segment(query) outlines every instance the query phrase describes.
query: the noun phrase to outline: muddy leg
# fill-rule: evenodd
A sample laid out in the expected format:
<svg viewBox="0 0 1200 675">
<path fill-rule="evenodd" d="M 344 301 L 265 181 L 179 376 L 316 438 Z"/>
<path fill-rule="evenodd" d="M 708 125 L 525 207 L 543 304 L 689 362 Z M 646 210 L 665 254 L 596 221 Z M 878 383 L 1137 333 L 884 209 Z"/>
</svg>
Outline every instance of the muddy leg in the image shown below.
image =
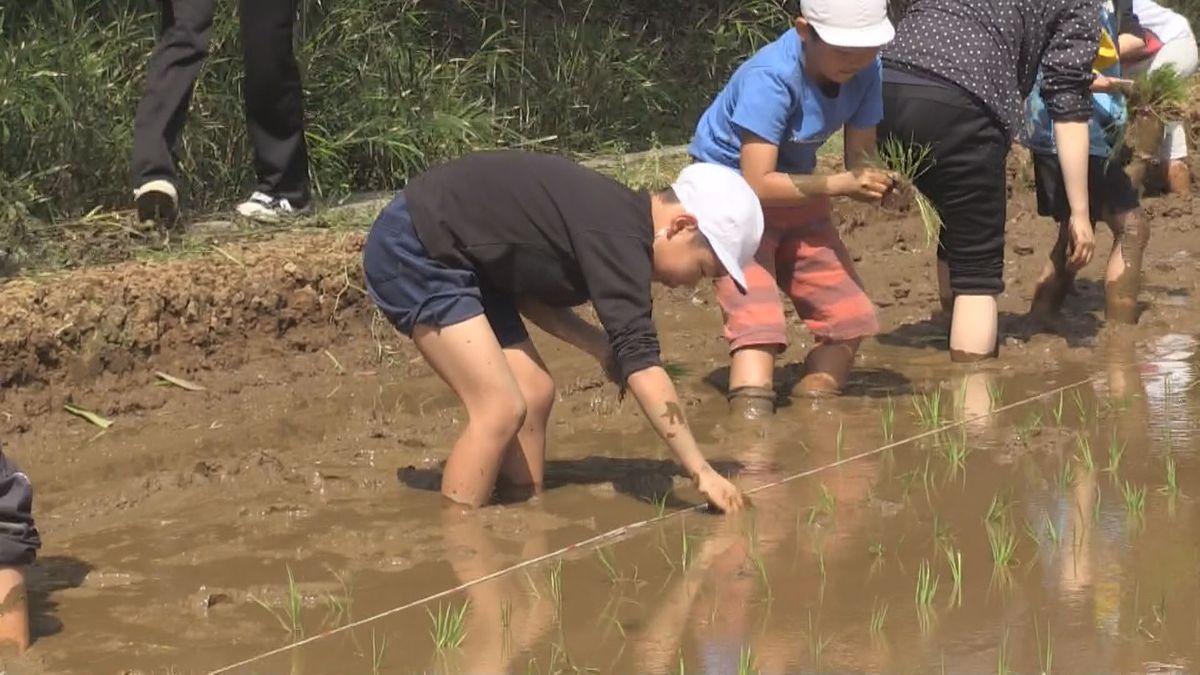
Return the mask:
<svg viewBox="0 0 1200 675">
<path fill-rule="evenodd" d="M 499 478 L 508 496 L 514 499 L 527 499 L 541 492 L 544 480 L 546 429 L 555 397 L 555 385 L 544 363 L 532 342 L 526 341 L 504 349 L 504 355 L 521 391 L 527 407 L 525 419 L 515 439 L 506 450 Z"/>
<path fill-rule="evenodd" d="M 805 361 L 805 374 L 798 385 L 798 391 L 803 395 L 815 397 L 839 394 L 844 386 L 854 362 L 861 340 L 855 339 L 847 341 L 824 341 L 811 351 Z"/>
<path fill-rule="evenodd" d="M 775 356 L 781 350 L 781 346 L 753 346 L 734 350 L 731 360 L 729 391 L 729 400 L 733 414 L 750 419 L 756 419 L 772 415 L 775 409 L 775 393 L 773 387 Z"/>
<path fill-rule="evenodd" d="M 1029 315 L 1037 320 L 1044 320 L 1061 311 L 1066 296 L 1074 281 L 1074 274 L 1067 269 L 1066 261 L 1070 237 L 1067 223 L 1060 223 L 1057 241 L 1049 254 L 1049 259 L 1036 285 Z"/>
<path fill-rule="evenodd" d="M 948 321 L 951 318 L 954 307 L 954 298 L 950 282 L 950 272 L 948 262 L 943 259 L 939 258 L 937 262 L 937 280 L 940 306 Z"/>
<path fill-rule="evenodd" d="M 1141 211 L 1137 210 L 1110 216 L 1108 222 L 1114 237 L 1114 246 L 1108 262 L 1105 281 L 1106 319 L 1114 322 L 1131 324 L 1137 321 L 1137 299 L 1140 291 L 1141 271 L 1144 252 L 1150 236 L 1149 228 Z"/>
<path fill-rule="evenodd" d="M 1186 196 L 1191 195 L 1191 185 L 1192 181 L 1191 170 L 1186 160 L 1172 160 L 1166 164 L 1166 170 L 1165 183 L 1169 192 L 1175 194 Z"/>
<path fill-rule="evenodd" d="M 28 647 L 30 639 L 28 609 L 27 589 L 22 569 L 18 567 L 0 567 L 0 651 L 14 651 L 19 654 L 24 652 Z"/>
<path fill-rule="evenodd" d="M 486 317 L 480 315 L 463 322 L 439 329 L 419 325 L 413 336 L 416 346 L 431 366 L 463 401 L 468 413 L 468 423 L 455 443 L 445 466 L 442 483 L 442 494 L 453 501 L 475 507 L 482 506 L 490 500 L 505 453 L 525 422 L 527 407 L 520 388 Z"/>
</svg>

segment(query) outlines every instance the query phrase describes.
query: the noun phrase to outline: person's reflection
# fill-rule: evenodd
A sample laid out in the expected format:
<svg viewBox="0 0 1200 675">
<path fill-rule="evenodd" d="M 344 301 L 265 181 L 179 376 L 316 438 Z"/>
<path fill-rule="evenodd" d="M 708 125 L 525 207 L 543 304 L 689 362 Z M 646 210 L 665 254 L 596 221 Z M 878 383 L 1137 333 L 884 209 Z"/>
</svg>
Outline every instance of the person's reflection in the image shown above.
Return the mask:
<svg viewBox="0 0 1200 675">
<path fill-rule="evenodd" d="M 968 427 L 977 431 L 989 428 L 995 418 L 990 414 L 993 409 L 1003 405 L 1002 395 L 994 373 L 984 370 L 973 370 L 966 373 L 956 380 L 954 410 L 958 421 L 965 422 Z"/>
<path fill-rule="evenodd" d="M 1118 328 L 1108 334 L 1101 352 L 1105 365 L 1105 386 L 1109 398 L 1107 407 L 1114 412 L 1114 429 L 1118 436 L 1118 442 L 1124 439 L 1127 449 L 1149 450 L 1152 446 L 1149 430 L 1149 409 L 1146 383 L 1143 377 L 1144 367 L 1136 352 L 1136 336 L 1132 330 Z"/>
<path fill-rule="evenodd" d="M 554 623 L 556 612 L 554 604 L 547 593 L 534 594 L 520 584 L 521 575 L 507 574 L 470 586 L 466 592 L 469 603 L 462 647 L 447 655 L 442 665 L 449 672 L 476 673 L 509 673 L 512 659 L 540 640 Z M 468 583 L 498 571 L 509 562 L 499 554 L 495 539 L 481 524 L 479 513 L 447 505 L 442 512 L 443 535 L 450 564 L 460 583 Z M 531 531 L 526 539 L 519 559 L 526 560 L 547 553 L 545 532 Z"/>
</svg>

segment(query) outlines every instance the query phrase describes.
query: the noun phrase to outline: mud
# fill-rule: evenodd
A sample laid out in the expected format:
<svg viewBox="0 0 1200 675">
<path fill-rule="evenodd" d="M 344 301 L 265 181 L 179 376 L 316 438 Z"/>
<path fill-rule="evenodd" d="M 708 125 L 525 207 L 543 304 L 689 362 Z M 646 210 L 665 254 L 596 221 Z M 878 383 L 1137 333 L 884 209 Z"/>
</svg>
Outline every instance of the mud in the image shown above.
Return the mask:
<svg viewBox="0 0 1200 675">
<path fill-rule="evenodd" d="M 1020 166 L 1014 166 L 999 360 L 969 367 L 950 364 L 930 249 L 916 214 L 894 217 L 858 205 L 838 206 L 839 226 L 879 309 L 885 333 L 867 343 L 844 397 L 819 401 L 786 396 L 811 341 L 798 324 L 781 369 L 778 413 L 767 424 L 747 427 L 727 416 L 724 342 L 711 289 L 656 292 L 665 359 L 679 365 L 686 412 L 710 457 L 750 488 L 883 445 L 885 410 L 894 405 L 893 439 L 919 432 L 916 412 L 937 390 L 947 418 L 962 419 L 1095 375 L 1063 399 L 1032 401 L 939 435 L 758 492 L 753 518 L 724 520 L 693 513 L 641 531 L 605 550 L 615 574 L 591 550 L 482 584 L 442 601 L 446 612 L 470 600 L 463 643 L 437 654 L 430 633 L 436 601 L 339 634 L 236 672 L 554 671 L 586 666 L 617 672 L 736 672 L 743 656 L 765 673 L 799 669 L 927 671 L 943 663 L 952 670 L 1038 669 L 1038 640 L 1051 633 L 1056 667 L 1078 670 L 1196 669 L 1199 632 L 1195 502 L 1200 486 L 1195 450 L 1197 236 L 1192 202 L 1168 197 L 1145 202 L 1149 231 L 1138 327 L 1103 326 L 1105 233 L 1098 234 L 1097 259 L 1082 272 L 1061 316 L 1043 327 L 1024 318 L 1056 230 L 1037 216 Z M 45 549 L 28 577 L 35 645 L 14 672 L 204 672 L 421 598 L 590 536 L 699 502 L 629 400 L 621 401 L 589 360 L 534 332 L 560 389 L 550 432 L 549 490 L 536 503 L 498 506 L 458 519 L 441 509 L 437 469 L 463 415 L 454 398 L 405 342 L 376 317 L 361 289 L 358 234 L 320 233 L 225 245 L 188 260 L 130 263 L 8 283 L 0 291 L 0 427 L 5 446 L 34 480 Z M 918 612 L 913 594 L 922 561 L 940 581 L 930 609 Z M 994 573 L 990 540 L 1003 525 L 1015 539 L 1014 561 Z M 67 401 L 114 420 L 104 432 L 61 409 Z M 964 559 L 960 603 L 953 597 L 946 542 Z M 1125 518 L 1125 486 L 1146 490 L 1141 518 Z M 1179 494 L 1163 494 L 1167 451 L 1174 459 Z M 196 382 L 203 392 L 162 384 L 155 370 Z M 1113 434 L 1125 447 L 1117 469 L 1106 473 Z M 1087 470 L 1076 438 L 1087 438 L 1095 464 Z M 871 617 L 887 606 L 883 628 L 872 638 Z M 1007 510 L 989 518 L 995 496 Z"/>
</svg>

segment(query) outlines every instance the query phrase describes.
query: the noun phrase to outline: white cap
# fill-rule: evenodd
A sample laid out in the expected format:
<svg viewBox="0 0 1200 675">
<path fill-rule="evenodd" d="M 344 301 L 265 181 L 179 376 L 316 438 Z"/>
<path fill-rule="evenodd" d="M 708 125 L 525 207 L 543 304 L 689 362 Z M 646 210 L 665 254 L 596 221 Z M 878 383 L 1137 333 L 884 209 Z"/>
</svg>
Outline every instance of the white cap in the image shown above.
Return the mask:
<svg viewBox="0 0 1200 675">
<path fill-rule="evenodd" d="M 717 257 L 740 290 L 745 294 L 746 284 L 743 267 L 753 259 L 761 241 L 764 228 L 764 219 L 760 202 L 753 190 L 738 171 L 721 165 L 709 163 L 693 163 L 683 169 L 671 187 L 685 210 L 697 219 L 699 231 L 704 235 Z"/>
<path fill-rule="evenodd" d="M 887 0 L 801 0 L 801 14 L 824 42 L 837 47 L 857 48 L 880 47 L 890 42 L 896 33 L 887 15 Z"/>
</svg>

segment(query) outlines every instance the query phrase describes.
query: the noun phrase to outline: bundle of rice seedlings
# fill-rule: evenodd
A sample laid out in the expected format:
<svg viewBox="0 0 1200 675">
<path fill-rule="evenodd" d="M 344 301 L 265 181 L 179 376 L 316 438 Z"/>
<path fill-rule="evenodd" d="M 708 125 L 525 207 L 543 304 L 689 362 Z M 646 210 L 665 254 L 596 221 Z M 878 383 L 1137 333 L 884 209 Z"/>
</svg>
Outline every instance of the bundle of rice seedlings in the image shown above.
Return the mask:
<svg viewBox="0 0 1200 675">
<path fill-rule="evenodd" d="M 1137 78 L 1127 100 L 1130 120 L 1123 134 L 1122 144 L 1128 147 L 1138 159 L 1156 158 L 1162 140 L 1164 123 L 1170 120 L 1183 118 L 1188 100 L 1188 85 L 1172 65 L 1166 65 Z"/>
<path fill-rule="evenodd" d="M 904 142 L 894 137 L 889 137 L 879 144 L 878 155 L 883 167 L 895 175 L 895 182 L 892 189 L 885 194 L 881 204 L 884 209 L 901 213 L 907 213 L 913 204 L 917 206 L 926 233 L 926 246 L 937 240 L 942 224 L 938 213 L 928 198 L 915 187 L 914 181 L 928 169 L 931 162 L 931 148 L 927 145 Z"/>
</svg>

